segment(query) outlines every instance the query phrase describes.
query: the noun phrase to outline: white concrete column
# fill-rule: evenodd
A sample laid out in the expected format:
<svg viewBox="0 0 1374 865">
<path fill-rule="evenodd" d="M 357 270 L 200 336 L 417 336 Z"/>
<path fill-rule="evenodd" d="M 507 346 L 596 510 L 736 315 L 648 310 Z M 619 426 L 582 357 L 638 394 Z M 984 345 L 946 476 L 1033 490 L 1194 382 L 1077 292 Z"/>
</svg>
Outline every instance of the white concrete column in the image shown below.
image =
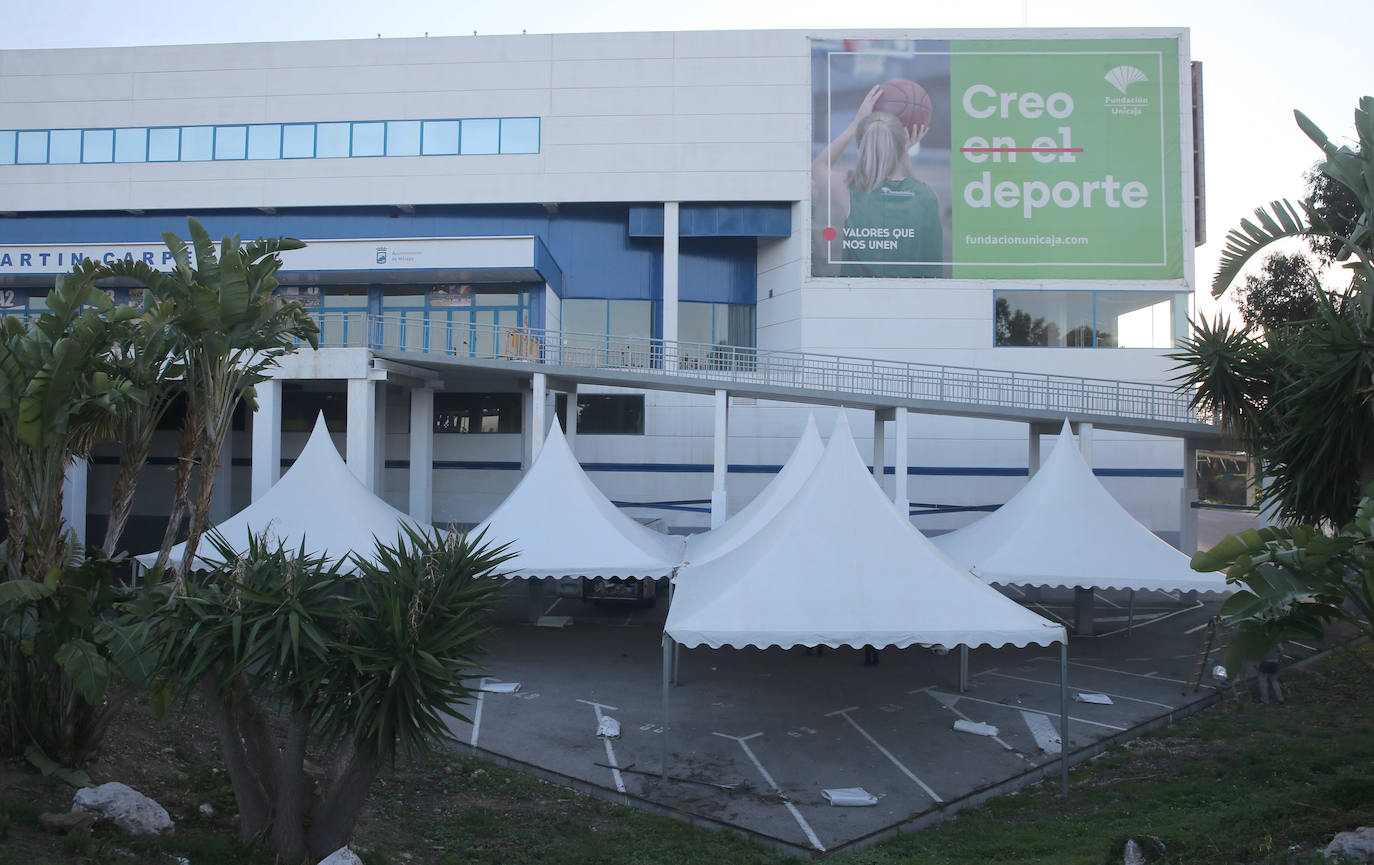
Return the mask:
<svg viewBox="0 0 1374 865">
<path fill-rule="evenodd" d="M 885 461 L 885 412 L 880 409 L 875 409 L 874 414 L 872 458 L 873 465 L 872 469 L 873 475 L 879 487 L 885 491 L 885 479 L 884 475 Z"/>
<path fill-rule="evenodd" d="M 223 522 L 233 515 L 234 511 L 232 503 L 232 466 L 234 450 L 235 434 L 232 429 L 227 432 L 221 448 L 219 464 L 216 468 L 209 516 L 212 524 L 217 525 Z"/>
<path fill-rule="evenodd" d="M 1270 500 L 1261 504 L 1258 514 L 1257 527 L 1265 528 L 1279 525 L 1278 509 L 1275 502 Z M 1267 494 L 1272 486 L 1272 476 L 1264 472 L 1262 465 L 1259 470 L 1258 478 L 1260 487 L 1263 493 Z"/>
<path fill-rule="evenodd" d="M 1077 427 L 1077 432 L 1080 442 L 1080 447 L 1084 461 L 1089 467 L 1093 467 L 1093 436 L 1094 438 L 1093 425 L 1090 423 L 1080 423 Z"/>
<path fill-rule="evenodd" d="M 665 202 L 664 209 L 662 328 L 662 337 L 667 345 L 675 344 L 679 337 L 679 206 L 678 202 Z M 678 369 L 678 359 L 675 347 L 664 349 L 664 369 Z"/>
<path fill-rule="evenodd" d="M 548 429 L 547 400 L 547 376 L 543 373 L 533 373 L 531 383 L 531 422 L 530 426 L 531 462 L 536 458 L 542 448 L 543 441 Z"/>
<path fill-rule="evenodd" d="M 376 423 L 377 391 L 378 383 L 368 378 L 349 378 L 347 384 L 346 461 L 349 469 L 370 491 L 377 492 L 375 463 L 377 452 Z"/>
<path fill-rule="evenodd" d="M 578 385 L 574 383 L 566 393 L 566 420 L 564 432 L 570 451 L 576 454 L 577 415 Z"/>
<path fill-rule="evenodd" d="M 1028 425 L 1028 477 L 1034 477 L 1041 465 L 1041 432 L 1037 424 L 1032 423 Z"/>
<path fill-rule="evenodd" d="M 409 473 L 409 515 L 418 522 L 425 524 L 432 523 L 433 485 L 434 420 L 434 389 L 430 387 L 421 387 L 410 390 Z"/>
<path fill-rule="evenodd" d="M 728 467 L 727 458 L 728 424 L 728 391 L 717 389 L 714 393 L 714 437 L 713 460 L 713 486 L 711 496 L 711 527 L 716 528 L 725 522 L 728 515 L 728 507 L 726 481 Z"/>
<path fill-rule="evenodd" d="M 1179 550 L 1187 555 L 1192 555 L 1198 551 L 1198 510 L 1192 506 L 1197 500 L 1197 473 L 1196 466 L 1197 448 L 1196 443 L 1185 438 L 1183 442 L 1183 481 L 1181 489 Z"/>
<path fill-rule="evenodd" d="M 385 488 L 384 476 L 385 472 L 389 388 L 386 381 L 378 381 L 376 385 L 375 438 L 376 443 L 373 464 L 373 480 L 371 488 L 381 496 Z"/>
<path fill-rule="evenodd" d="M 256 502 L 276 483 L 281 473 L 282 380 L 270 379 L 256 385 L 258 407 L 253 417 L 252 432 L 251 501 Z"/>
<path fill-rule="evenodd" d="M 909 413 L 905 407 L 897 407 L 894 414 L 894 440 L 895 444 L 894 461 L 894 503 L 901 514 L 905 516 L 909 515 L 910 507 L 908 488 L 909 448 Z"/>
<path fill-rule="evenodd" d="M 65 523 L 67 532 L 74 532 L 79 542 L 85 544 L 87 535 L 87 507 L 89 472 L 88 462 L 85 458 L 75 457 L 66 466 L 63 484 L 63 495 L 62 516 Z"/>
</svg>

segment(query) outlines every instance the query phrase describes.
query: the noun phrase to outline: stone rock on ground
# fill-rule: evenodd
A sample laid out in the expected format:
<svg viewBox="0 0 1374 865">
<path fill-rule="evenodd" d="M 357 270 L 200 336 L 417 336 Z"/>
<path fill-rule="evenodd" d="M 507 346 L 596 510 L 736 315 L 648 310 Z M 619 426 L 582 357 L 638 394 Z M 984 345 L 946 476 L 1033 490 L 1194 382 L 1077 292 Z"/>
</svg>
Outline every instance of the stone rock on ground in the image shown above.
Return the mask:
<svg viewBox="0 0 1374 865">
<path fill-rule="evenodd" d="M 362 861 L 349 847 L 345 846 L 333 852 L 329 856 L 317 863 L 317 865 L 363 865 Z"/>
<path fill-rule="evenodd" d="M 174 825 L 166 810 L 153 800 L 119 782 L 109 782 L 98 787 L 84 788 L 77 792 L 73 801 L 73 811 L 85 811 L 95 813 L 98 819 L 111 821 L 120 832 L 127 835 L 168 834 L 174 831 Z"/>
<path fill-rule="evenodd" d="M 72 811 L 67 813 L 44 813 L 39 815 L 38 820 L 40 826 L 44 831 L 55 834 L 65 834 L 72 831 L 88 832 L 93 826 L 97 819 L 97 815 L 93 813 L 84 811 Z"/>
<path fill-rule="evenodd" d="M 1323 855 L 1329 859 L 1335 858 L 1338 854 L 1342 854 L 1352 859 L 1362 862 L 1369 862 L 1374 856 L 1374 827 L 1359 827 L 1356 831 L 1338 833 L 1324 850 Z"/>
</svg>

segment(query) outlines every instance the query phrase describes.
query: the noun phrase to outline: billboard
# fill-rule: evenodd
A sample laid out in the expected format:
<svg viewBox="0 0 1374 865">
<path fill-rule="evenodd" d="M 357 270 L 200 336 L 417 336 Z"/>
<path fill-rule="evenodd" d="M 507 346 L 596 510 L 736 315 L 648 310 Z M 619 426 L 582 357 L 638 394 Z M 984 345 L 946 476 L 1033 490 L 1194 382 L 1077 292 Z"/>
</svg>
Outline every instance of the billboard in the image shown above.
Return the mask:
<svg viewBox="0 0 1374 865">
<path fill-rule="evenodd" d="M 1179 52 L 1178 38 L 932 40 L 816 39 L 812 40 L 812 276 L 821 277 L 1177 280 L 1183 277 Z"/>
</svg>

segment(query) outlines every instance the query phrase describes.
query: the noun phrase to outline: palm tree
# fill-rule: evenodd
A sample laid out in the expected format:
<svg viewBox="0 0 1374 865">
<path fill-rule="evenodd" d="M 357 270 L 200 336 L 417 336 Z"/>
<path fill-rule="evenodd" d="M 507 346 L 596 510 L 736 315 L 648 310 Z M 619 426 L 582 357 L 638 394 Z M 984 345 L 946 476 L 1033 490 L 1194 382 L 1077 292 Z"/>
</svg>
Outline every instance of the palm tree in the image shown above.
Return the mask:
<svg viewBox="0 0 1374 865">
<path fill-rule="evenodd" d="M 1374 97 L 1362 97 L 1354 116 L 1359 147 L 1337 146 L 1301 112 L 1295 112 L 1299 127 L 1324 151 L 1318 170 L 1354 195 L 1361 212 L 1344 235 L 1335 229 L 1312 200 L 1274 202 L 1230 232 L 1212 287 L 1213 296 L 1223 295 L 1249 261 L 1270 244 L 1288 238 L 1324 239 L 1340 250 L 1336 258 L 1352 276 L 1348 290 L 1338 293 L 1319 291 L 1317 316 L 1292 328 L 1234 329 L 1226 319 L 1198 323 L 1174 359 L 1180 361 L 1179 385 L 1193 391 L 1193 406 L 1212 413 L 1263 465 L 1273 484 L 1263 493 L 1286 521 L 1341 525 L 1353 519 L 1361 488 L 1374 481 L 1374 270 L 1374 240 L 1370 239 L 1374 206 Z"/>
<path fill-rule="evenodd" d="M 166 567 L 183 518 L 189 515 L 188 536 L 177 579 L 179 587 L 193 563 L 198 543 L 208 521 L 215 471 L 235 408 L 241 398 L 256 408 L 254 385 L 267 379 L 266 373 L 281 356 L 294 352 L 301 341 L 317 348 L 319 327 L 299 303 L 277 297 L 275 273 L 282 265 L 278 252 L 302 248 L 305 244 L 293 238 L 260 239 L 244 246 L 238 235 L 222 238 L 218 251 L 204 227 L 194 218 L 187 219 L 195 255 L 194 268 L 189 247 L 171 231 L 162 235 L 175 267 L 166 274 L 138 260 L 123 260 L 108 264 L 109 275 L 131 278 L 146 287 L 154 304 L 171 303 L 167 324 L 175 332 L 187 409 L 176 471 L 174 506 L 156 565 Z"/>
</svg>

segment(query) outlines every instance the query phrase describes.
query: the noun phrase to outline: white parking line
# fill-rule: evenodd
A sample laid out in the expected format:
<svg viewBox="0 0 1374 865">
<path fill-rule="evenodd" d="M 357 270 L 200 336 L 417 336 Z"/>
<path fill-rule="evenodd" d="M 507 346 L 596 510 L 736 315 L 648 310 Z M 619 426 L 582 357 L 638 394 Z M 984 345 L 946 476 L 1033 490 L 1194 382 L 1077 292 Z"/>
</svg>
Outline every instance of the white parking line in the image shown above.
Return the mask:
<svg viewBox="0 0 1374 865">
<path fill-rule="evenodd" d="M 470 746 L 476 747 L 478 740 L 484 700 L 484 687 L 487 681 L 486 677 L 479 679 L 479 686 L 477 690 L 477 696 L 472 723 L 472 730 L 470 740 Z"/>
<path fill-rule="evenodd" d="M 618 765 L 610 738 L 603 738 L 608 763 L 610 764 L 613 777 L 618 792 L 626 792 L 622 774 Z M 599 728 L 603 718 L 602 708 L 617 711 L 617 707 L 597 703 L 592 701 L 578 699 L 576 701 L 593 706 Z"/>
<path fill-rule="evenodd" d="M 1115 699 L 1146 704 L 1172 710 L 1174 705 L 1103 691 L 1097 691 Z M 989 673 L 992 675 L 1013 680 L 1052 687 L 1057 690 L 1061 685 L 1057 682 L 1026 678 L 1000 673 Z"/>
<path fill-rule="evenodd" d="M 1129 676 L 1179 684 L 1185 684 L 1184 680 L 1179 680 L 1160 676 L 1153 672 L 1147 673 L 1140 673 L 1092 665 L 1076 662 L 1069 662 L 1071 666 Z M 1044 657 L 1029 659 L 1035 661 L 1053 661 L 1059 664 L 1059 659 Z"/>
<path fill-rule="evenodd" d="M 1192 606 L 1183 608 L 1178 610 L 1160 615 L 1150 619 L 1139 622 L 1135 627 L 1141 627 L 1156 624 L 1172 617 L 1194 611 L 1205 606 L 1199 602 Z M 1128 628 L 1119 628 L 1115 630 L 1091 634 L 1096 638 L 1103 638 L 1127 632 Z"/>
<path fill-rule="evenodd" d="M 742 737 L 735 736 L 713 731 L 713 735 L 732 740 L 737 742 L 754 765 L 764 780 L 779 796 L 813 846 L 820 852 L 825 852 L 825 848 L 821 843 L 815 833 L 796 807 L 787 798 L 748 745 L 747 740 L 763 736 L 761 732 Z"/>
<path fill-rule="evenodd" d="M 945 694 L 945 697 L 958 700 L 967 700 L 1001 708 L 1024 712 L 1031 712 L 1044 715 L 1053 718 L 1059 718 L 1060 713 L 1018 706 L 1013 706 L 988 700 L 971 697 L 967 695 Z M 1126 728 L 1073 716 L 1069 716 L 1069 720 L 1080 723 L 1087 724 L 1117 731 L 1125 730 Z M 942 693 L 931 690 L 930 694 Z"/>
<path fill-rule="evenodd" d="M 1055 729 L 1052 720 L 1045 715 L 1021 709 L 1021 714 L 1038 747 L 1047 754 L 1062 754 L 1062 744 L 1060 735 Z"/>
<path fill-rule="evenodd" d="M 826 717 L 841 716 L 894 765 L 927 793 L 934 802 L 941 804 L 944 800 L 904 765 L 892 754 L 851 718 L 847 713 L 857 710 L 857 706 L 826 713 Z"/>
</svg>

